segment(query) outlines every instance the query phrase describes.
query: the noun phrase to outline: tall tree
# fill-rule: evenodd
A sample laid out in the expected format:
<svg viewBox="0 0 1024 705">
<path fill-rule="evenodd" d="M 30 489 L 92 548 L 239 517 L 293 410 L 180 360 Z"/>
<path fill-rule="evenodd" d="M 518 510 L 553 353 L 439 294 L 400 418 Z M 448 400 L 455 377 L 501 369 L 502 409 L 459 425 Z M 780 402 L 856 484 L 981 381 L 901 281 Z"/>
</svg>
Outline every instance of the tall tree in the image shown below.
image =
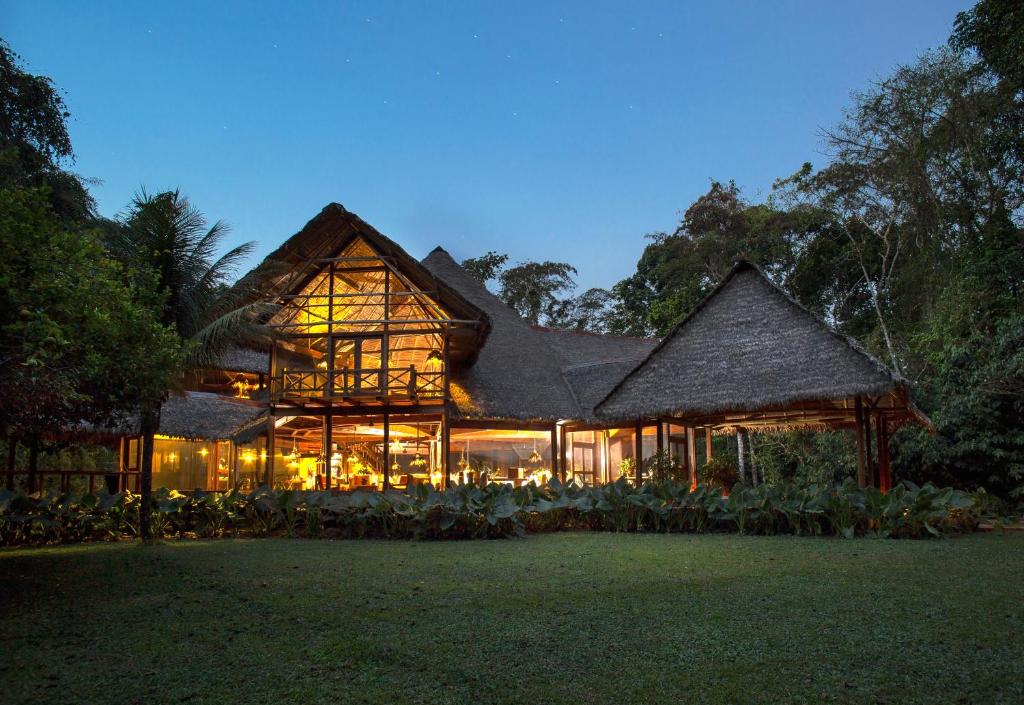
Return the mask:
<svg viewBox="0 0 1024 705">
<path fill-rule="evenodd" d="M 490 251 L 478 257 L 470 258 L 463 260 L 461 266 L 476 279 L 485 285 L 489 282 L 497 278 L 509 259 L 508 255 L 504 254 L 500 254 L 494 251 Z"/>
<path fill-rule="evenodd" d="M 142 193 L 136 197 L 120 220 L 121 227 L 114 232 L 112 247 L 127 262 L 152 273 L 164 298 L 158 310 L 159 319 L 176 332 L 182 343 L 182 364 L 161 381 L 158 393 L 142 398 L 140 432 L 142 437 L 141 490 L 141 531 L 145 541 L 150 537 L 153 443 L 160 424 L 160 408 L 168 392 L 180 388 L 188 371 L 214 363 L 231 344 L 264 342 L 267 332 L 259 323 L 273 308 L 263 300 L 274 273 L 259 269 L 231 285 L 236 269 L 252 251 L 255 243 L 247 242 L 217 256 L 229 228 L 220 220 L 208 228 L 206 218 L 178 190 L 151 195 Z"/>
<path fill-rule="evenodd" d="M 500 288 L 499 297 L 518 312 L 525 319 L 535 325 L 545 322 L 560 302 L 559 295 L 573 290 L 576 286 L 574 278 L 577 272 L 574 267 L 566 263 L 547 261 L 543 262 L 524 262 L 504 270 L 499 275 Z"/>
<path fill-rule="evenodd" d="M 92 214 L 94 204 L 81 179 L 63 169 L 74 157 L 66 122 L 70 114 L 62 97 L 48 77 L 29 73 L 24 70 L 21 58 L 0 38 L 0 188 L 25 187 L 48 187 L 48 195 L 53 211 L 61 218 L 82 221 Z"/>
<path fill-rule="evenodd" d="M 160 390 L 162 377 L 178 363 L 179 346 L 174 331 L 161 323 L 153 311 L 164 301 L 150 276 L 127 277 L 121 265 L 108 256 L 96 232 L 60 219 L 54 212 L 46 189 L 0 189 L 0 312 L 0 426 L 8 432 L 11 444 L 18 438 L 30 448 L 29 490 L 37 490 L 35 473 L 41 444 L 45 438 L 70 434 L 87 426 L 116 426 L 128 420 L 126 415 L 135 411 L 137 399 Z"/>
</svg>

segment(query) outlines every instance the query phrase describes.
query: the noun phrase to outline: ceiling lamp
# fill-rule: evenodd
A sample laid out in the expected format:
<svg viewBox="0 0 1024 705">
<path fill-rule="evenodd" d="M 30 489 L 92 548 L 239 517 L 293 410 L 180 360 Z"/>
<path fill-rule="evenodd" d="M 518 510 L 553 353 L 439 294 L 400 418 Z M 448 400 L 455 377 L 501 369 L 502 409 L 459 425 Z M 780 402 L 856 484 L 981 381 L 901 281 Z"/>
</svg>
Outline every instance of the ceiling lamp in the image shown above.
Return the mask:
<svg viewBox="0 0 1024 705">
<path fill-rule="evenodd" d="M 536 439 L 534 439 L 534 447 L 532 452 L 527 461 L 531 464 L 539 464 L 543 459 L 537 450 L 536 443 Z"/>
</svg>

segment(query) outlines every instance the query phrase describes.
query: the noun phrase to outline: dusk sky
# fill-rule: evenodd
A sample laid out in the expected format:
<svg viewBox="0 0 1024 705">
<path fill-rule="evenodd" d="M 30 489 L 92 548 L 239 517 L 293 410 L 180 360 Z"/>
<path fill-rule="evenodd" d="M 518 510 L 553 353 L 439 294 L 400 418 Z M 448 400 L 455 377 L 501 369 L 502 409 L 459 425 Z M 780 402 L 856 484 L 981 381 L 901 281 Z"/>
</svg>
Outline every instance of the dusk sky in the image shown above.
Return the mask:
<svg viewBox="0 0 1024 705">
<path fill-rule="evenodd" d="M 775 178 L 790 174 L 805 161 L 822 162 L 820 129 L 836 123 L 851 94 L 947 39 L 955 14 L 970 2 L 945 0 L 823 2 L 413 3 L 240 3 L 0 2 L 0 34 L 25 60 L 28 70 L 50 76 L 66 94 L 78 173 L 99 180 L 92 190 L 104 215 L 115 215 L 143 185 L 150 192 L 179 187 L 210 217 L 230 222 L 233 242 L 257 240 L 260 259 L 332 201 L 340 202 L 420 257 L 440 243 L 458 259 L 496 249 L 522 259 L 566 260 L 578 267 L 580 288 L 611 285 L 632 272 L 649 232 L 673 229 L 682 210 L 716 180 L 734 179 L 753 200 L 765 194 Z"/>
</svg>

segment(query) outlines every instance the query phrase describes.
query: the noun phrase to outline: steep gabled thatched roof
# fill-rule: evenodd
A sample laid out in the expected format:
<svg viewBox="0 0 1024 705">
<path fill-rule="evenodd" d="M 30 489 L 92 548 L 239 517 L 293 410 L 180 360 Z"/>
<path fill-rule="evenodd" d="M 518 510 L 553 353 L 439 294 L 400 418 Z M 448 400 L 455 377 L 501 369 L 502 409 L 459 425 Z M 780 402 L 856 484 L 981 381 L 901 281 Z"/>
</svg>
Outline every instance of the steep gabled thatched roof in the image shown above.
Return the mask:
<svg viewBox="0 0 1024 705">
<path fill-rule="evenodd" d="M 261 406 L 239 400 L 233 400 L 215 394 L 199 392 L 187 392 L 183 395 L 170 397 L 162 406 L 159 434 L 193 440 L 226 440 L 232 438 L 238 429 L 263 413 L 264 409 Z"/>
<path fill-rule="evenodd" d="M 879 396 L 906 389 L 906 382 L 849 338 L 838 333 L 791 298 L 751 264 L 742 262 L 631 372 L 597 405 L 598 416 L 608 419 L 624 419 L 648 416 L 689 416 L 741 411 L 750 412 L 821 400 L 842 400 L 865 396 Z"/>
<path fill-rule="evenodd" d="M 402 272 L 417 287 L 425 292 L 435 291 L 439 302 L 457 320 L 474 322 L 473 326 L 461 326 L 452 330 L 452 345 L 455 356 L 470 356 L 488 335 L 489 323 L 486 314 L 452 287 L 434 277 L 431 271 L 410 255 L 399 245 L 338 203 L 330 203 L 299 231 L 268 256 L 260 266 L 273 273 L 279 272 L 273 291 L 278 296 L 299 293 L 323 268 L 322 260 L 338 256 L 354 238 L 360 237 Z"/>
</svg>

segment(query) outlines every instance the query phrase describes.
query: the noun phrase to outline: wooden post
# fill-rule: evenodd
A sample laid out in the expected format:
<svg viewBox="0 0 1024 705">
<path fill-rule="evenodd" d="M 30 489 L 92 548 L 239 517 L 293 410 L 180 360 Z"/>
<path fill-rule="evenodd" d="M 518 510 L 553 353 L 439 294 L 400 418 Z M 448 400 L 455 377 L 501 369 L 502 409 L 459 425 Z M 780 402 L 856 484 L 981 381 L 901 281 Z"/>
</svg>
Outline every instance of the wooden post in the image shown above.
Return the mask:
<svg viewBox="0 0 1024 705">
<path fill-rule="evenodd" d="M 643 422 L 641 418 L 637 418 L 635 425 L 635 484 L 638 488 L 643 482 L 643 439 L 642 435 L 643 427 Z"/>
<path fill-rule="evenodd" d="M 658 418 L 657 423 L 656 450 L 660 457 L 664 452 L 664 424 L 662 420 Z"/>
<path fill-rule="evenodd" d="M 887 422 L 883 414 L 879 413 L 876 422 L 877 432 L 879 489 L 884 493 L 888 493 L 892 487 L 889 445 L 889 438 Z"/>
<path fill-rule="evenodd" d="M 323 420 L 323 436 L 322 449 L 325 465 L 325 475 L 324 490 L 330 491 L 332 483 L 332 467 L 333 445 L 333 415 L 332 411 L 329 407 L 325 412 Z"/>
<path fill-rule="evenodd" d="M 265 482 L 268 487 L 273 487 L 274 477 L 274 461 L 276 441 L 275 436 L 276 433 L 275 420 L 272 415 L 268 417 L 267 432 L 267 454 L 265 472 Z"/>
<path fill-rule="evenodd" d="M 699 480 L 698 475 L 696 444 L 696 429 L 692 427 L 686 427 L 687 457 L 691 480 L 691 488 L 696 489 Z"/>
<path fill-rule="evenodd" d="M 334 297 L 335 263 L 332 261 L 329 266 L 328 304 L 327 367 L 327 377 L 325 381 L 325 396 L 329 398 L 334 397 L 334 377 L 335 369 L 336 347 L 333 333 L 334 313 Z"/>
<path fill-rule="evenodd" d="M 553 424 L 550 433 L 550 441 L 551 445 L 550 449 L 551 461 L 552 477 L 560 477 L 559 470 L 559 455 L 560 451 L 558 441 L 558 428 L 557 424 Z"/>
<path fill-rule="evenodd" d="M 705 427 L 705 435 L 706 457 L 706 462 L 710 462 L 712 459 L 713 450 L 712 449 L 712 427 Z"/>
<path fill-rule="evenodd" d="M 450 412 L 446 399 L 444 407 L 441 425 L 440 457 L 443 475 L 443 489 L 450 487 Z"/>
<path fill-rule="evenodd" d="M 390 270 L 386 270 L 384 274 L 384 329 L 381 346 L 381 368 L 379 383 L 380 390 L 386 397 L 390 396 L 389 383 L 389 356 L 388 351 L 390 343 L 389 337 L 390 329 Z M 385 490 L 389 487 L 389 479 L 390 465 L 385 474 Z M 385 418 L 385 429 L 388 423 L 386 413 Z"/>
<path fill-rule="evenodd" d="M 862 488 L 866 486 L 866 460 L 865 453 L 863 413 L 862 400 L 858 396 L 855 401 L 856 454 L 857 472 L 857 478 L 858 486 Z"/>
<path fill-rule="evenodd" d="M 877 487 L 877 482 L 872 451 L 872 443 L 871 420 L 870 410 L 864 409 L 862 415 L 864 429 L 863 430 L 865 449 L 865 480 L 867 486 Z"/>
<path fill-rule="evenodd" d="M 567 433 L 564 425 L 559 427 L 559 456 L 560 478 L 563 483 L 566 482 L 567 476 L 567 457 L 566 453 L 567 449 L 566 437 Z"/>
<path fill-rule="evenodd" d="M 390 487 L 390 460 L 391 456 L 390 451 L 390 424 L 389 413 L 385 410 L 384 415 L 383 440 L 383 459 L 384 469 L 383 488 L 386 492 Z"/>
</svg>

